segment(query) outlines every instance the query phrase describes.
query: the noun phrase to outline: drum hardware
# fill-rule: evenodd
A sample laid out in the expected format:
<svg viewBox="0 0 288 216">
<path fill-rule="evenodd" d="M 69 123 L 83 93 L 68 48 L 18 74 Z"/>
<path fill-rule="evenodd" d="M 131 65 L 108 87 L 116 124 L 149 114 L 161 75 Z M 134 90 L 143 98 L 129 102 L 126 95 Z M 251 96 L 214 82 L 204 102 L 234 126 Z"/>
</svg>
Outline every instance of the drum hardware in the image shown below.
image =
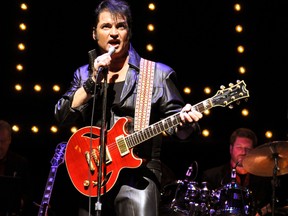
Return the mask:
<svg viewBox="0 0 288 216">
<path fill-rule="evenodd" d="M 288 173 L 288 141 L 276 141 L 264 144 L 255 148 L 248 153 L 243 160 L 243 167 L 249 172 L 255 175 L 273 177 L 273 184 L 272 205 L 272 216 L 276 215 L 275 214 L 275 203 L 276 201 L 275 190 L 277 182 L 277 176 L 283 175 Z"/>
<path fill-rule="evenodd" d="M 189 166 L 184 180 L 178 180 L 177 183 L 178 185 L 175 194 L 174 198 L 171 203 L 171 207 L 174 212 L 178 212 L 183 215 L 192 216 L 204 216 L 209 215 L 210 207 L 210 200 L 211 194 L 207 186 L 207 182 L 202 182 L 200 187 L 195 180 L 197 173 L 192 179 L 193 170 L 196 170 L 198 173 L 198 164 L 194 161 L 191 166 Z"/>
<path fill-rule="evenodd" d="M 197 182 L 195 181 L 185 181 L 179 180 L 178 182 L 178 186 L 175 194 L 175 198 L 172 200 L 171 207 L 175 212 L 179 212 L 183 214 L 183 215 L 192 216 L 205 216 L 210 214 L 210 202 L 211 194 L 207 186 L 207 182 L 202 182 L 200 187 L 199 187 Z"/>
</svg>

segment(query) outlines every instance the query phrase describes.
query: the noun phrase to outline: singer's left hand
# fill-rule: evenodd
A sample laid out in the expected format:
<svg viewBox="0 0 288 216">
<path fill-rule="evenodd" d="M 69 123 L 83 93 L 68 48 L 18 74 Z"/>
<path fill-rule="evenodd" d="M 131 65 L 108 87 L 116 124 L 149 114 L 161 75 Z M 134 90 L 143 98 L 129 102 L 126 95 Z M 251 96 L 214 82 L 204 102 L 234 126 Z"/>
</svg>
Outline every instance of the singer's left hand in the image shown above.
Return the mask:
<svg viewBox="0 0 288 216">
<path fill-rule="evenodd" d="M 192 105 L 190 104 L 186 104 L 182 109 L 180 115 L 181 121 L 180 126 L 194 122 L 196 122 L 203 117 L 203 114 L 193 109 Z"/>
</svg>

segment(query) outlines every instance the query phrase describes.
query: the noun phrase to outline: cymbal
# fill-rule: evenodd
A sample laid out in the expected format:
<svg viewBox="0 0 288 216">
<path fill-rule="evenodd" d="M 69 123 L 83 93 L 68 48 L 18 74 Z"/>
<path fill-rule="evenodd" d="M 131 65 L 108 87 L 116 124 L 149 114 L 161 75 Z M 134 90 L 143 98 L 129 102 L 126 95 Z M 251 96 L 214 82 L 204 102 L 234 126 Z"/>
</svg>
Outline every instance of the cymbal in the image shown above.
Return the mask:
<svg viewBox="0 0 288 216">
<path fill-rule="evenodd" d="M 283 215 L 283 216 L 288 214 L 288 206 L 282 206 L 284 207 L 279 207 L 275 209 L 275 213 L 278 215 Z"/>
<path fill-rule="evenodd" d="M 277 176 L 287 174 L 288 172 L 288 141 L 273 141 L 275 142 L 270 142 L 259 146 L 253 149 L 247 154 L 243 160 L 243 166 L 248 172 L 258 176 L 265 176 L 269 177 L 274 175 L 274 170 L 276 162 L 277 160 L 278 162 L 278 169 L 276 174 Z"/>
</svg>

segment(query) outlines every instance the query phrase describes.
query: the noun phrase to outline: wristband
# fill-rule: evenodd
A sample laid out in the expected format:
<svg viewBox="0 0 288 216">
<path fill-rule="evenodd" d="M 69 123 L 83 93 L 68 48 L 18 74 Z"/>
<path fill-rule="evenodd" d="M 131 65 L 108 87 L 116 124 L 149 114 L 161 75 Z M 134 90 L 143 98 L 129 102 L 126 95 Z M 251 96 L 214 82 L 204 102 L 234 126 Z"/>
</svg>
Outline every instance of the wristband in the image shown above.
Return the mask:
<svg viewBox="0 0 288 216">
<path fill-rule="evenodd" d="M 90 77 L 83 83 L 83 87 L 85 91 L 87 94 L 92 94 L 93 96 L 94 92 L 95 83 L 91 77 Z"/>
</svg>

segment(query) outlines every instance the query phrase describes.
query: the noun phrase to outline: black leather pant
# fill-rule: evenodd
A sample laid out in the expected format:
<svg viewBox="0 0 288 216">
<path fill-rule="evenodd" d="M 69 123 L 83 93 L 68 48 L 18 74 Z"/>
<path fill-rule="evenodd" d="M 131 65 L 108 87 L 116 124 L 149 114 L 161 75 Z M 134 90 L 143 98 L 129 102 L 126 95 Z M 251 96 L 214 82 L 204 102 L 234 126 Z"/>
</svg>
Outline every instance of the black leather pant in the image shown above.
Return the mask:
<svg viewBox="0 0 288 216">
<path fill-rule="evenodd" d="M 139 176 L 138 174 L 133 177 L 133 173 L 128 173 L 123 174 L 130 177 L 129 178 L 131 185 L 123 184 L 116 190 L 109 191 L 107 194 L 109 196 L 103 195 L 101 203 L 102 203 L 100 212 L 95 212 L 94 205 L 96 201 L 93 198 L 92 207 L 90 211 L 90 215 L 87 208 L 79 208 L 78 216 L 94 216 L 98 215 L 105 216 L 159 216 L 159 212 L 160 194 L 159 186 L 154 181 L 149 178 L 145 176 Z M 128 180 L 125 178 L 125 182 Z"/>
</svg>

